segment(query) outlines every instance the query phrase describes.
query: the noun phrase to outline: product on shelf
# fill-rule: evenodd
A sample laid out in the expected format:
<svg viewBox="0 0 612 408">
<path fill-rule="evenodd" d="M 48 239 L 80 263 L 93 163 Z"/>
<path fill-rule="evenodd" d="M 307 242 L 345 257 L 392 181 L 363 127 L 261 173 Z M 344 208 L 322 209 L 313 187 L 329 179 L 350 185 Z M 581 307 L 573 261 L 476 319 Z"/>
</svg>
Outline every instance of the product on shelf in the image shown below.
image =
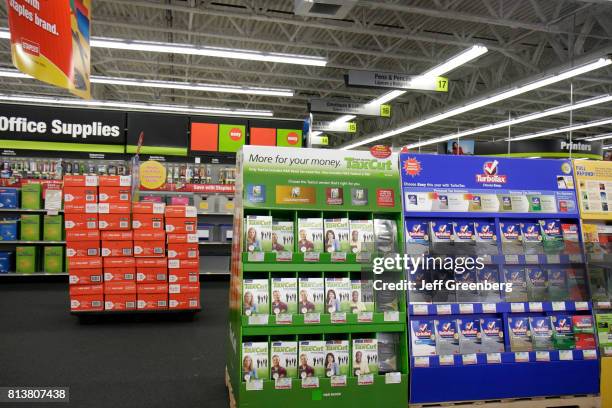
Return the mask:
<svg viewBox="0 0 612 408">
<path fill-rule="evenodd" d="M 326 377 L 330 377 L 343 375 L 348 376 L 349 374 L 349 365 L 350 361 L 349 342 L 348 340 L 329 340 L 325 342 L 325 359 L 324 368 Z"/>
<path fill-rule="evenodd" d="M 553 349 L 553 332 L 551 324 L 551 320 L 549 316 L 537 316 L 529 318 L 529 323 L 532 339 L 532 345 L 534 350 L 548 350 Z"/>
<path fill-rule="evenodd" d="M 595 331 L 593 317 L 589 315 L 576 315 L 572 317 L 572 324 L 575 340 L 576 349 L 583 350 L 596 348 Z"/>
<path fill-rule="evenodd" d="M 19 208 L 20 202 L 19 197 L 19 190 L 16 188 L 0 188 L 0 209 L 14 209 Z"/>
<path fill-rule="evenodd" d="M 357 254 L 366 253 L 371 254 L 373 251 L 374 233 L 373 220 L 349 220 L 350 238 L 349 242 L 350 248 L 350 252 Z"/>
<path fill-rule="evenodd" d="M 45 246 L 43 249 L 43 269 L 45 273 L 64 273 L 63 263 L 64 265 L 64 248 L 61 246 Z"/>
<path fill-rule="evenodd" d="M 523 254 L 524 250 L 522 242 L 523 237 L 522 236 L 520 228 L 520 223 L 511 221 L 504 221 L 500 223 L 501 236 L 502 248 L 502 253 L 505 255 L 518 255 Z"/>
<path fill-rule="evenodd" d="M 273 341 L 270 345 L 270 355 L 271 359 L 270 374 L 270 379 L 275 380 L 281 378 L 297 378 L 298 354 L 298 345 L 297 341 Z"/>
<path fill-rule="evenodd" d="M 324 305 L 325 291 L 323 278 L 318 278 L 298 277 L 298 283 L 299 295 L 298 310 L 300 314 L 313 313 L 322 313 L 324 310 Z"/>
<path fill-rule="evenodd" d="M 453 222 L 442 220 L 437 220 L 435 221 L 430 221 L 429 230 L 429 235 L 431 239 L 431 249 L 432 253 L 442 255 L 454 254 L 453 241 Z"/>
<path fill-rule="evenodd" d="M 387 289 L 375 291 L 375 312 L 398 311 L 400 310 L 400 296 L 405 296 L 403 293 L 396 290 L 392 290 L 387 288 Z M 397 273 L 386 273 L 378 276 L 383 283 L 391 283 L 398 284 L 403 275 Z"/>
<path fill-rule="evenodd" d="M 38 248 L 35 246 L 17 246 L 16 249 L 16 273 L 25 274 L 31 274 L 37 272 L 38 258 Z"/>
<path fill-rule="evenodd" d="M 459 349 L 461 354 L 469 354 L 481 352 L 481 333 L 480 320 L 476 318 L 459 318 L 457 322 L 459 338 Z"/>
<path fill-rule="evenodd" d="M 568 254 L 581 254 L 581 248 L 579 239 L 578 234 L 578 228 L 576 224 L 561 223 L 561 227 L 564 245 L 564 252 Z"/>
<path fill-rule="evenodd" d="M 133 281 L 116 281 L 108 282 L 104 281 L 105 310 L 135 310 L 137 307 L 137 284 Z"/>
<path fill-rule="evenodd" d="M 270 252 L 272 249 L 272 216 L 254 216 L 250 215 L 246 217 L 245 224 L 245 247 L 248 252 Z"/>
<path fill-rule="evenodd" d="M 544 249 L 542 243 L 542 236 L 540 230 L 540 226 L 538 222 L 526 221 L 520 223 L 521 232 L 523 239 L 524 254 L 540 254 L 544 252 Z"/>
<path fill-rule="evenodd" d="M 64 223 L 66 231 L 71 230 L 98 230 L 99 226 L 99 218 L 97 213 L 66 213 L 64 217 Z"/>
<path fill-rule="evenodd" d="M 376 253 L 383 255 L 388 254 L 397 253 L 398 249 L 398 235 L 396 222 L 393 220 L 374 218 L 374 243 L 375 241 L 374 249 Z"/>
<path fill-rule="evenodd" d="M 137 310 L 163 310 L 168 308 L 168 297 L 169 287 L 167 282 L 161 282 L 157 283 L 137 283 Z"/>
<path fill-rule="evenodd" d="M 268 342 L 245 342 L 242 345 L 241 361 L 242 359 L 242 381 L 249 382 L 255 380 L 261 380 L 269 378 L 269 363 Z"/>
<path fill-rule="evenodd" d="M 43 220 L 43 240 L 48 241 L 61 241 L 63 238 L 63 225 L 64 223 L 62 215 L 44 215 Z"/>
<path fill-rule="evenodd" d="M 524 268 L 519 266 L 504 266 L 504 281 L 508 283 L 512 283 L 512 291 L 504 294 L 506 301 L 511 302 L 524 302 L 528 301 L 527 285 L 526 281 L 526 277 Z"/>
<path fill-rule="evenodd" d="M 528 299 L 531 301 L 541 301 L 548 300 L 549 295 L 548 290 L 548 281 L 546 276 L 546 272 L 537 266 L 531 266 L 525 268 L 527 283 Z"/>
<path fill-rule="evenodd" d="M 348 278 L 325 278 L 325 305 L 327 313 L 346 312 L 351 312 L 350 304 L 351 302 L 351 280 Z"/>
<path fill-rule="evenodd" d="M 533 344 L 530 329 L 529 317 L 508 317 L 508 324 L 509 328 L 508 332 L 510 339 L 511 351 L 515 352 L 520 351 L 533 351 Z"/>
<path fill-rule="evenodd" d="M 324 242 L 326 252 L 347 252 L 350 250 L 349 237 L 349 222 L 348 218 L 339 218 L 337 219 L 324 219 L 324 231 L 325 235 Z"/>
<path fill-rule="evenodd" d="M 483 283 L 487 282 L 491 284 L 497 284 L 500 282 L 499 271 L 496 266 L 485 266 L 485 267 L 477 271 L 477 279 L 479 283 Z M 479 292 L 479 301 L 484 302 L 501 302 L 501 295 L 500 291 L 488 290 L 484 289 Z"/>
<path fill-rule="evenodd" d="M 172 275 L 170 275 L 167 263 L 167 258 L 159 258 L 136 258 L 135 264 L 136 274 L 136 280 L 140 283 L 162 283 L 167 281 L 171 283 L 193 282 L 197 282 L 200 274 L 194 274 L 195 280 L 187 276 L 183 277 L 183 273 L 186 269 L 172 269 Z"/>
<path fill-rule="evenodd" d="M 100 241 L 96 240 L 94 241 L 88 240 L 78 241 L 68 240 L 66 246 L 66 253 L 67 257 L 89 257 L 87 256 L 95 257 L 100 256 Z"/>
<path fill-rule="evenodd" d="M 436 354 L 441 355 L 460 354 L 459 335 L 457 328 L 457 323 L 455 319 L 440 319 L 434 321 L 435 327 L 435 332 Z"/>
<path fill-rule="evenodd" d="M 318 377 L 320 378 L 325 377 L 325 362 L 326 342 L 321 340 L 301 340 L 299 343 L 299 353 L 298 376 L 302 380 L 308 377 Z"/>
<path fill-rule="evenodd" d="M 351 313 L 368 312 L 374 311 L 374 296 L 373 281 L 369 280 L 351 280 L 351 293 L 349 305 Z"/>
<path fill-rule="evenodd" d="M 274 315 L 285 313 L 295 314 L 297 311 L 297 299 L 298 297 L 297 292 L 298 284 L 296 278 L 271 278 L 271 310 Z"/>
<path fill-rule="evenodd" d="M 378 374 L 378 343 L 376 339 L 368 338 L 363 339 L 353 339 L 352 346 L 352 371 L 354 376 L 360 376 L 368 374 Z"/>
<path fill-rule="evenodd" d="M 553 327 L 553 344 L 555 349 L 562 350 L 568 350 L 573 349 L 576 347 L 572 323 L 572 316 L 566 315 L 552 315 L 551 319 Z"/>
<path fill-rule="evenodd" d="M 13 261 L 14 252 L 10 251 L 0 251 L 0 273 L 5 274 L 10 272 L 12 267 Z"/>
<path fill-rule="evenodd" d="M 612 276 L 609 269 L 596 266 L 591 267 L 589 272 L 591 292 L 591 297 L 594 302 L 605 302 L 612 298 Z"/>
<path fill-rule="evenodd" d="M 299 252 L 323 252 L 324 245 L 323 218 L 298 218 L 298 233 L 297 240 L 298 238 L 297 247 Z"/>
<path fill-rule="evenodd" d="M 563 239 L 563 235 L 561 231 L 561 224 L 560 220 L 546 219 L 548 220 L 541 220 L 539 221 L 541 228 L 543 243 L 543 247 L 545 252 L 554 254 L 559 253 L 563 251 L 565 246 Z"/>
<path fill-rule="evenodd" d="M 18 234 L 17 230 L 17 226 L 18 220 L 15 218 L 9 217 L 5 217 L 0 220 L 0 241 L 13 241 L 17 240 Z"/>
<path fill-rule="evenodd" d="M 436 355 L 436 338 L 434 326 L 434 321 L 429 319 L 410 320 L 411 334 L 410 336 L 412 348 L 411 346 L 412 355 L 416 357 L 421 356 Z"/>
<path fill-rule="evenodd" d="M 480 318 L 481 343 L 480 347 L 482 353 L 498 352 L 502 352 L 505 350 L 504 341 L 504 332 L 502 319 L 498 318 L 488 318 Z"/>
<path fill-rule="evenodd" d="M 546 269 L 546 273 L 548 278 L 548 296 L 551 301 L 563 301 L 569 298 L 569 294 L 567 280 L 567 274 L 565 270 L 557 267 L 550 267 Z"/>
<path fill-rule="evenodd" d="M 294 244 L 294 223 L 291 221 L 281 221 L 273 220 L 272 225 L 271 248 L 272 252 L 281 252 L 285 251 L 289 252 L 293 252 Z"/>
<path fill-rule="evenodd" d="M 77 284 L 75 285 L 71 285 L 69 289 L 71 311 L 100 311 L 104 310 L 104 288 L 103 284 Z"/>
<path fill-rule="evenodd" d="M 430 240 L 429 237 L 429 223 L 425 221 L 406 219 L 406 253 L 409 255 L 427 255 L 429 251 Z"/>
<path fill-rule="evenodd" d="M 42 188 L 41 184 L 35 183 L 24 184 L 21 188 L 21 205 L 23 209 L 42 209 Z"/>
<path fill-rule="evenodd" d="M 474 221 L 474 233 L 476 245 L 476 253 L 483 255 L 497 255 L 499 251 L 497 245 L 497 235 L 495 231 L 495 224 L 487 221 Z"/>
<path fill-rule="evenodd" d="M 596 314 L 597 329 L 598 343 L 603 355 L 608 357 L 612 355 L 612 314 Z"/>
<path fill-rule="evenodd" d="M 393 372 L 397 372 L 398 368 L 398 358 L 400 346 L 400 337 L 399 333 L 379 332 L 381 333 L 377 333 L 378 349 L 378 353 L 379 373 L 383 374 Z"/>
<path fill-rule="evenodd" d="M 432 282 L 438 281 L 443 282 L 441 287 L 437 289 L 432 291 L 432 299 L 433 303 L 452 303 L 456 302 L 456 292 L 450 290 L 446 284 L 449 281 L 454 280 L 454 274 L 453 270 L 449 269 L 439 269 L 437 268 L 432 271 Z"/>
<path fill-rule="evenodd" d="M 41 216 L 37 214 L 21 214 L 20 225 L 20 239 L 24 241 L 37 241 L 41 239 Z"/>
<path fill-rule="evenodd" d="M 569 299 L 575 301 L 583 301 L 588 299 L 588 295 L 586 283 L 585 278 L 585 270 L 581 268 L 569 268 L 566 269 L 569 292 Z"/>
<path fill-rule="evenodd" d="M 475 289 L 470 289 L 469 290 L 470 286 L 466 286 L 467 289 L 457 290 L 455 296 L 457 302 L 475 302 L 479 301 L 479 292 L 476 286 L 477 280 L 477 270 L 473 269 L 466 269 L 461 273 L 455 272 L 455 279 L 458 284 L 466 285 L 470 285 Z"/>
<path fill-rule="evenodd" d="M 168 307 L 172 310 L 195 309 L 200 308 L 200 285 L 198 280 L 198 282 L 169 284 L 169 290 Z"/>
<path fill-rule="evenodd" d="M 255 315 L 269 314 L 270 310 L 269 291 L 269 283 L 268 279 L 245 279 L 243 282 L 243 314 L 248 316 Z"/>
<path fill-rule="evenodd" d="M 418 269 L 417 271 L 411 272 L 409 276 L 409 280 L 415 284 L 415 290 L 409 291 L 408 295 L 408 299 L 411 304 L 420 303 L 432 303 L 432 295 L 431 290 L 425 289 L 421 289 L 425 286 L 422 285 L 429 283 L 431 280 L 431 271 L 429 270 Z"/>
</svg>

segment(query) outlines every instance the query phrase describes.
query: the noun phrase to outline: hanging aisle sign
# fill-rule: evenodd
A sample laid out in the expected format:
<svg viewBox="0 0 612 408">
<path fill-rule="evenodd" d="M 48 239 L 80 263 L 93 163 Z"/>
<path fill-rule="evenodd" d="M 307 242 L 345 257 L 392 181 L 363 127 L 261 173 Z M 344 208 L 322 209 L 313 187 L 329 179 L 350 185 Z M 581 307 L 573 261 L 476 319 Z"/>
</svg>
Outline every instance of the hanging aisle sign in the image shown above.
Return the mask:
<svg viewBox="0 0 612 408">
<path fill-rule="evenodd" d="M 311 112 L 347 114 L 370 116 L 391 117 L 391 106 L 386 104 L 380 105 L 372 105 L 368 103 L 354 102 L 354 101 L 339 99 L 312 99 L 309 103 L 309 108 Z"/>
<path fill-rule="evenodd" d="M 322 131 L 351 133 L 355 133 L 357 130 L 357 126 L 356 122 L 347 122 L 325 121 L 314 121 L 313 124 L 313 131 Z"/>
<path fill-rule="evenodd" d="M 89 36 L 91 5 L 91 0 L 7 0 L 7 5 L 11 38 L 11 51 L 13 64 L 22 72 L 42 81 L 68 90 L 75 95 L 87 99 L 91 98 L 90 77 L 90 55 Z"/>
<path fill-rule="evenodd" d="M 381 88 L 387 88 L 403 90 L 420 90 L 440 92 L 448 92 L 449 82 L 448 78 L 442 77 L 427 77 L 410 75 L 399 73 L 353 70 L 349 70 L 348 74 L 345 78 L 346 84 L 348 86 Z"/>
</svg>

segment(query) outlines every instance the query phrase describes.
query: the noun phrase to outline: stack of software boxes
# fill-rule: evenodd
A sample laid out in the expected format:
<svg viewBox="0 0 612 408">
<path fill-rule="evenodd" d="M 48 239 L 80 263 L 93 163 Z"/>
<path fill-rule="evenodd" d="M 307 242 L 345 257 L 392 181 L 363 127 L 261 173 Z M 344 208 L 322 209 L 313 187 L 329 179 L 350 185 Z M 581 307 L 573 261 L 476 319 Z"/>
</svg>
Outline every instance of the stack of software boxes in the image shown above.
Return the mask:
<svg viewBox="0 0 612 408">
<path fill-rule="evenodd" d="M 168 265 L 169 271 L 169 309 L 188 309 L 200 307 L 199 264 L 199 247 L 197 233 L 197 208 L 192 206 L 168 205 L 165 211 L 166 221 Z"/>
<path fill-rule="evenodd" d="M 100 252 L 100 237 L 98 207 L 98 176 L 75 176 L 67 175 L 64 179 L 64 204 L 66 239 L 66 250 L 70 287 L 71 311 L 99 311 L 104 309 L 103 262 Z"/>
</svg>

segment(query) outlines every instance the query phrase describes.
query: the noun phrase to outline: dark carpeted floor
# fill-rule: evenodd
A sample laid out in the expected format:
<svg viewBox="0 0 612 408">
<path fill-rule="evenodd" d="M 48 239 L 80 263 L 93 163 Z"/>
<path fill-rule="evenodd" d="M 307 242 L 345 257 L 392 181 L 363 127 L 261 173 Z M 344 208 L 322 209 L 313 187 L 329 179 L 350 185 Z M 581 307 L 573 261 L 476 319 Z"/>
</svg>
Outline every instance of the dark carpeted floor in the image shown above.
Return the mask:
<svg viewBox="0 0 612 408">
<path fill-rule="evenodd" d="M 70 404 L 58 405 L 65 407 L 102 408 L 150 408 L 159 407 L 212 408 L 228 406 L 224 377 L 226 355 L 228 304 L 227 281 L 202 282 L 202 310 L 193 321 L 154 317 L 136 319 L 125 316 L 80 324 L 78 318 L 68 314 L 67 283 L 48 283 L 28 282 L 10 283 L 0 282 L 0 386 L 70 386 Z M 44 404 L 25 404 L 15 406 L 59 406 Z M 1 408 L 8 408 L 10 404 L 0 404 Z"/>
</svg>

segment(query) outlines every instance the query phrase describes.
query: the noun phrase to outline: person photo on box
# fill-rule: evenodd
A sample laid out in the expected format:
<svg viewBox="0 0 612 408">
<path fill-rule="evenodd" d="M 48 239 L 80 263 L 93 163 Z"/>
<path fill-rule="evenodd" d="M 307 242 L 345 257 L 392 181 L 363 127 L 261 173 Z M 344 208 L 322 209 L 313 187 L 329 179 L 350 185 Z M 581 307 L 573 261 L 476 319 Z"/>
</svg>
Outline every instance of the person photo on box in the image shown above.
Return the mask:
<svg viewBox="0 0 612 408">
<path fill-rule="evenodd" d="M 314 246 L 313 242 L 308 240 L 306 235 L 306 231 L 302 228 L 299 232 L 299 235 L 300 239 L 298 243 L 298 246 L 301 250 L 303 252 L 313 251 L 314 250 Z"/>
<path fill-rule="evenodd" d="M 352 291 L 351 298 L 350 307 L 353 313 L 361 312 L 366 311 L 365 305 L 363 303 L 360 298 L 360 294 L 357 290 L 353 290 L 355 291 Z"/>
<path fill-rule="evenodd" d="M 258 379 L 256 370 L 253 367 L 253 362 L 251 356 L 246 355 L 243 359 L 242 372 L 243 370 L 243 377 L 247 382 L 253 379 Z"/>
<path fill-rule="evenodd" d="M 299 308 L 302 312 L 303 313 L 307 313 L 314 312 L 315 308 L 315 307 L 314 303 L 310 302 L 308 299 L 308 295 L 306 290 L 301 290 L 300 293 L 300 301 Z"/>
<path fill-rule="evenodd" d="M 332 376 L 336 376 L 340 375 L 339 365 L 336 363 L 334 354 L 332 353 L 327 353 L 325 361 L 325 368 L 327 376 L 331 377 Z"/>
<path fill-rule="evenodd" d="M 353 253 L 356 253 L 361 252 L 361 243 L 359 240 L 359 231 L 354 229 L 351 233 L 350 248 Z"/>
<path fill-rule="evenodd" d="M 243 304 L 243 310 L 244 314 L 249 315 L 256 312 L 257 310 L 257 305 L 254 301 L 254 299 L 253 295 L 250 291 L 246 291 L 244 295 Z"/>
<path fill-rule="evenodd" d="M 272 235 L 272 251 L 285 251 L 285 250 L 284 246 L 279 243 L 277 234 L 273 232 Z"/>
<path fill-rule="evenodd" d="M 337 298 L 336 292 L 332 289 L 331 289 L 327 291 L 326 302 L 329 313 L 339 312 L 340 310 L 340 302 Z"/>
<path fill-rule="evenodd" d="M 330 252 L 339 252 L 341 248 L 339 240 L 337 239 L 334 231 L 329 229 L 326 233 L 326 247 L 329 253 Z"/>
<path fill-rule="evenodd" d="M 357 351 L 355 354 L 355 360 L 353 363 L 353 372 L 355 376 L 363 375 L 365 374 L 369 374 L 370 372 L 368 364 L 363 360 L 361 351 Z"/>
<path fill-rule="evenodd" d="M 287 304 L 281 301 L 280 296 L 280 291 L 275 289 L 272 293 L 273 300 L 272 305 L 272 310 L 273 310 L 275 314 L 282 313 L 286 313 L 288 309 Z"/>
<path fill-rule="evenodd" d="M 272 360 L 271 374 L 273 379 L 281 378 L 285 378 L 287 376 L 287 372 L 285 368 L 280 365 L 280 357 L 277 355 L 273 355 Z"/>
<path fill-rule="evenodd" d="M 262 249 L 260 240 L 257 237 L 257 232 L 255 228 L 251 226 L 248 230 L 247 235 L 247 248 L 249 252 L 252 252 L 261 251 Z"/>
<path fill-rule="evenodd" d="M 308 365 L 306 354 L 301 354 L 300 357 L 300 364 L 298 367 L 298 375 L 302 378 L 310 377 L 314 376 L 314 369 L 313 367 Z"/>
</svg>

